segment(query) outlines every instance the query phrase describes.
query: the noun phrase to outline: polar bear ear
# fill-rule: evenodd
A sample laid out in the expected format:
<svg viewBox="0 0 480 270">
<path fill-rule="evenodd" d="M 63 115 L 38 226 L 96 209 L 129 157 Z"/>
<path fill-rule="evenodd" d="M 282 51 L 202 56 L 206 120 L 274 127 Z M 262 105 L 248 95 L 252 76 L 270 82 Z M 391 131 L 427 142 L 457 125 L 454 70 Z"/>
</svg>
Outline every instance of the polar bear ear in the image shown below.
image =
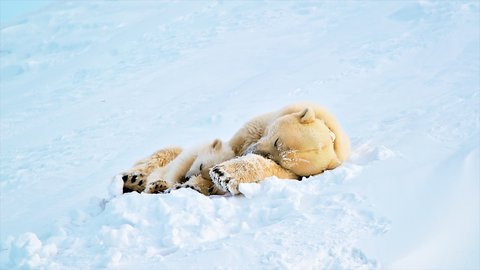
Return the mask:
<svg viewBox="0 0 480 270">
<path fill-rule="evenodd" d="M 315 113 L 311 108 L 307 108 L 300 112 L 299 117 L 300 121 L 302 124 L 306 124 L 311 123 L 315 121 Z"/>
<path fill-rule="evenodd" d="M 222 145 L 222 141 L 219 139 L 215 139 L 213 143 L 211 144 L 211 148 L 218 151 L 219 150 L 221 149 Z"/>
</svg>

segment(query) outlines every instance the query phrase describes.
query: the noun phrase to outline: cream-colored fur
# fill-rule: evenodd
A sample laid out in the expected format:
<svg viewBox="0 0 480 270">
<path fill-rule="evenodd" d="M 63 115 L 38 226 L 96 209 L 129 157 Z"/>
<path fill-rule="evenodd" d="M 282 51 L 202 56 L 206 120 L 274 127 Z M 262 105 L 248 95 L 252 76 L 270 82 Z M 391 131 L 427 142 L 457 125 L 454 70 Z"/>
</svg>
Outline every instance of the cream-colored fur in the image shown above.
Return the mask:
<svg viewBox="0 0 480 270">
<path fill-rule="evenodd" d="M 227 192 L 234 194 L 239 194 L 238 185 L 241 183 L 257 182 L 271 176 L 276 176 L 283 179 L 297 179 L 298 176 L 292 172 L 283 168 L 271 160 L 255 154 L 247 154 L 247 155 L 226 161 L 216 166 L 212 170 L 213 174 L 217 173 L 220 177 L 213 177 L 212 181 L 220 191 Z"/>
<path fill-rule="evenodd" d="M 164 187 L 168 188 L 176 188 L 186 187 L 191 185 L 195 188 L 196 183 L 201 184 L 203 188 L 206 185 L 205 182 L 211 182 L 209 171 L 214 165 L 234 157 L 234 153 L 227 143 L 222 143 L 222 140 L 216 139 L 210 144 L 182 152 L 179 156 L 164 167 L 155 169 L 147 179 L 147 187 L 145 190 L 146 193 L 156 193 L 161 192 Z M 196 180 L 189 181 L 194 176 Z M 201 180 L 195 176 L 202 176 Z M 198 188 L 198 192 L 204 193 Z"/>
<path fill-rule="evenodd" d="M 236 195 L 238 191 L 238 184 L 244 182 L 257 182 L 269 176 L 276 176 L 280 178 L 291 178 L 295 179 L 321 173 L 325 170 L 334 169 L 347 159 L 350 152 L 350 145 L 349 140 L 337 121 L 327 110 L 315 104 L 303 103 L 288 106 L 280 110 L 256 117 L 245 124 L 233 137 L 229 142 L 236 155 L 245 155 L 216 165 L 210 172 L 211 177 L 218 188 Z M 246 155 L 251 153 L 258 155 Z"/>
<path fill-rule="evenodd" d="M 134 168 L 123 174 L 124 186 L 124 192 L 135 190 L 140 192 L 144 190 L 148 179 L 149 185 L 145 192 L 155 193 L 162 192 L 168 189 L 183 187 L 191 187 L 205 194 L 228 192 L 238 194 L 238 184 L 246 182 L 258 182 L 269 176 L 275 176 L 286 179 L 298 179 L 302 177 L 321 173 L 325 170 L 334 169 L 347 159 L 350 152 L 350 144 L 347 136 L 335 118 L 325 109 L 317 105 L 308 103 L 300 103 L 288 106 L 280 110 L 259 116 L 247 122 L 232 138 L 227 145 L 216 140 L 210 145 L 184 151 L 179 148 L 171 148 L 158 151 L 151 156 L 138 163 Z M 215 185 L 212 191 L 212 180 Z"/>
<path fill-rule="evenodd" d="M 158 184 L 159 180 L 163 184 L 165 188 L 169 188 L 176 184 L 183 182 L 185 180 L 185 176 L 187 172 L 195 160 L 198 153 L 203 150 L 200 148 L 194 148 L 192 149 L 185 150 L 173 160 L 165 166 L 154 169 L 151 173 L 147 178 L 147 185 L 145 189 L 145 193 L 159 193 Z"/>
<path fill-rule="evenodd" d="M 193 176 L 189 178 L 187 182 L 180 184 L 175 185 L 166 192 L 169 192 L 176 189 L 183 188 L 190 188 L 195 190 L 205 195 L 223 195 L 226 193 L 225 192 L 217 188 L 217 187 L 212 181 L 210 178 L 211 177 L 205 178 L 201 175 L 193 175 Z"/>
<path fill-rule="evenodd" d="M 199 152 L 195 160 L 186 174 L 186 179 L 196 175 L 200 175 L 207 180 L 211 180 L 209 173 L 210 169 L 215 165 L 230 159 L 234 157 L 235 155 L 228 143 L 224 143 L 217 139 L 208 147 Z"/>
<path fill-rule="evenodd" d="M 165 166 L 177 157 L 182 151 L 182 149 L 178 147 L 171 147 L 173 148 L 168 148 L 157 151 L 148 157 L 141 160 L 136 163 L 134 167 L 127 171 L 122 173 L 122 178 L 124 182 L 124 193 L 132 191 L 142 192 L 144 190 L 147 183 L 147 177 L 155 170 L 161 167 Z"/>
<path fill-rule="evenodd" d="M 124 173 L 122 177 L 124 180 L 124 192 L 135 191 L 149 193 L 159 193 L 175 186 L 184 184 L 190 177 L 200 175 L 206 180 L 204 181 L 196 180 L 195 183 L 211 182 L 208 171 L 216 164 L 234 157 L 234 154 L 228 143 L 224 143 L 220 140 L 216 139 L 211 143 L 189 149 L 183 150 L 176 148 L 163 149 L 138 162 L 135 167 Z"/>
</svg>

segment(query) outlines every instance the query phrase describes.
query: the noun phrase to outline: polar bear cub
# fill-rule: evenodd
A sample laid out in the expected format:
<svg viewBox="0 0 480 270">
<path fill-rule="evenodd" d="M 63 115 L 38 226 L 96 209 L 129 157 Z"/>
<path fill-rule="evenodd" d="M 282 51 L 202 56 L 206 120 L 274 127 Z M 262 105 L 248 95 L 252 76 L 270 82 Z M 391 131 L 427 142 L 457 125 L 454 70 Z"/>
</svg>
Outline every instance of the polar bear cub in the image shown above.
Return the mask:
<svg viewBox="0 0 480 270">
<path fill-rule="evenodd" d="M 144 193 L 158 193 L 181 188 L 192 188 L 206 195 L 217 193 L 217 189 L 213 188 L 213 183 L 209 175 L 209 171 L 214 165 L 235 157 L 234 153 L 228 143 L 223 143 L 220 139 L 216 139 L 211 143 L 183 151 L 177 157 L 165 166 L 155 169 L 147 178 L 147 183 Z"/>
</svg>

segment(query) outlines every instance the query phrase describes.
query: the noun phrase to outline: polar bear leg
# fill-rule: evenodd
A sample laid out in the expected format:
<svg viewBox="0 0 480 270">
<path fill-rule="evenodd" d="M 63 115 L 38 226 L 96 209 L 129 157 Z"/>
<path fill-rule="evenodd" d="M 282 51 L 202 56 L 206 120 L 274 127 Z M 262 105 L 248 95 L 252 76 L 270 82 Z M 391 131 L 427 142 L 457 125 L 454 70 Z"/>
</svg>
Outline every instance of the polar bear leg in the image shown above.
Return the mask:
<svg viewBox="0 0 480 270">
<path fill-rule="evenodd" d="M 275 176 L 284 179 L 298 179 L 298 176 L 291 172 L 283 168 L 271 160 L 255 154 L 248 154 L 248 155 L 229 160 L 214 166 L 210 171 L 210 175 L 215 186 L 222 191 L 229 192 L 234 195 L 239 193 L 238 187 L 240 183 L 247 183 L 258 182 L 268 177 Z"/>
<path fill-rule="evenodd" d="M 131 169 L 120 174 L 124 183 L 123 192 L 125 193 L 135 191 L 140 192 L 144 191 L 147 184 L 147 179 L 150 174 L 156 169 L 163 167 L 169 163 L 177 157 L 182 151 L 182 149 L 177 147 L 173 147 L 171 148 L 161 149 L 150 156 L 136 163 L 136 165 Z"/>
</svg>

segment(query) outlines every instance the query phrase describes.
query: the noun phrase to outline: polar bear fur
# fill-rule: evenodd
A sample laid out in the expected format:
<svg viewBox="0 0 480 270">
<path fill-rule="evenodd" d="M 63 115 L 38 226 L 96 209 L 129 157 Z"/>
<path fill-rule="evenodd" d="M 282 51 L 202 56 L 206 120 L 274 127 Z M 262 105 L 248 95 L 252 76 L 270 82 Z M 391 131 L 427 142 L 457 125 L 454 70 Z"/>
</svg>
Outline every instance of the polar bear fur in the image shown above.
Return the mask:
<svg viewBox="0 0 480 270">
<path fill-rule="evenodd" d="M 347 159 L 350 153 L 350 143 L 347 136 L 333 115 L 323 108 L 317 105 L 309 103 L 300 103 L 285 107 L 280 110 L 264 114 L 256 117 L 244 124 L 231 139 L 227 144 L 215 141 L 207 147 L 202 147 L 187 151 L 183 151 L 179 148 L 169 148 L 158 151 L 150 157 L 140 162 L 132 169 L 123 175 L 124 185 L 124 191 L 143 191 L 148 180 L 149 186 L 146 192 L 155 193 L 183 187 L 193 188 L 204 194 L 239 193 L 238 187 L 240 183 L 259 182 L 267 177 L 274 176 L 284 179 L 296 179 L 321 173 L 326 170 L 334 169 Z"/>
<path fill-rule="evenodd" d="M 225 160 L 233 158 L 234 154 L 228 143 L 222 143 L 222 140 L 217 139 L 211 143 L 189 149 L 183 150 L 179 148 L 171 148 L 158 151 L 149 157 L 137 163 L 135 167 L 123 174 L 122 178 L 124 181 L 124 192 L 135 191 L 149 193 L 159 193 L 169 189 L 177 185 L 182 185 L 189 180 L 192 176 L 203 175 L 204 180 L 202 186 L 212 183 L 208 173 L 211 167 Z M 200 183 L 199 178 L 194 183 Z"/>
<path fill-rule="evenodd" d="M 137 162 L 134 167 L 127 171 L 121 173 L 121 177 L 124 183 L 123 189 L 123 193 L 131 192 L 134 191 L 141 192 L 145 189 L 147 182 L 147 178 L 153 171 L 157 169 L 165 166 L 180 155 L 182 148 L 178 147 L 172 147 L 170 148 L 162 149 L 143 159 Z"/>
<path fill-rule="evenodd" d="M 321 173 L 326 170 L 335 168 L 348 158 L 350 151 L 350 143 L 347 136 L 335 118 L 325 109 L 315 104 L 301 103 L 288 106 L 280 110 L 256 117 L 246 123 L 233 137 L 229 142 L 236 155 L 240 157 L 221 163 L 213 167 L 210 173 L 212 179 L 216 186 L 223 191 L 238 194 L 238 185 L 243 182 L 256 182 L 270 176 L 276 176 L 280 178 L 298 179 L 305 176 L 309 176 Z"/>
<path fill-rule="evenodd" d="M 185 188 L 192 188 L 205 195 L 220 194 L 225 194 L 214 186 L 209 174 L 210 169 L 215 165 L 227 160 L 234 158 L 234 153 L 228 143 L 224 143 L 217 139 L 207 147 L 203 147 L 195 152 L 194 159 L 186 173 L 182 163 L 182 169 L 173 171 L 181 172 L 185 180 L 181 182 L 169 182 L 170 189 L 166 191 L 169 192 L 174 189 Z M 176 164 L 176 160 L 175 160 L 171 162 Z M 172 163 L 172 165 L 176 167 L 176 165 Z M 182 158 L 180 154 L 179 159 Z M 166 180 L 169 181 L 168 177 Z"/>
</svg>

